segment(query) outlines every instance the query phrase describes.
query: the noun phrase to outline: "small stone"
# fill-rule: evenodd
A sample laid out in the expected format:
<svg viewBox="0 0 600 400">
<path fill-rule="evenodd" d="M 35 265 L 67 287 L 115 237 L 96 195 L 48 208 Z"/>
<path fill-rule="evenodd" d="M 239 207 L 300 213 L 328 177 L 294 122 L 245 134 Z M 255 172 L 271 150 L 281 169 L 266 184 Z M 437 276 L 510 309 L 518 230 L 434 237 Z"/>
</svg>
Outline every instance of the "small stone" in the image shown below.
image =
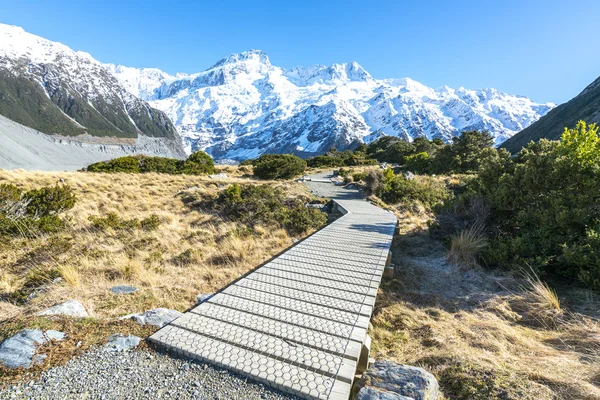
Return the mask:
<svg viewBox="0 0 600 400">
<path fill-rule="evenodd" d="M 129 350 L 139 345 L 141 338 L 137 336 L 131 335 L 126 336 L 121 334 L 114 334 L 109 337 L 108 341 L 104 347 L 104 351 L 110 352 L 114 352 L 123 351 Z"/>
<path fill-rule="evenodd" d="M 356 394 L 355 400 L 415 400 L 411 397 L 407 397 L 393 392 L 379 390 L 375 388 L 371 387 L 364 387 Z"/>
<path fill-rule="evenodd" d="M 131 294 L 136 292 L 139 290 L 136 287 L 127 285 L 118 285 L 111 288 L 111 292 L 119 294 Z"/>
<path fill-rule="evenodd" d="M 69 301 L 53 306 L 35 315 L 42 316 L 63 315 L 82 318 L 84 317 L 88 317 L 89 315 L 82 304 L 80 302 L 73 300 L 67 300 Z"/>
<path fill-rule="evenodd" d="M 406 171 L 404 174 L 405 179 L 408 180 L 414 180 L 415 178 L 415 174 L 410 171 Z"/>
<path fill-rule="evenodd" d="M 140 314 L 130 314 L 123 317 L 119 318 L 120 320 L 129 319 L 133 319 L 142 326 L 147 324 L 162 328 L 162 327 L 183 315 L 181 312 L 174 310 L 163 308 L 158 308 L 156 309 L 150 310 Z"/>
</svg>

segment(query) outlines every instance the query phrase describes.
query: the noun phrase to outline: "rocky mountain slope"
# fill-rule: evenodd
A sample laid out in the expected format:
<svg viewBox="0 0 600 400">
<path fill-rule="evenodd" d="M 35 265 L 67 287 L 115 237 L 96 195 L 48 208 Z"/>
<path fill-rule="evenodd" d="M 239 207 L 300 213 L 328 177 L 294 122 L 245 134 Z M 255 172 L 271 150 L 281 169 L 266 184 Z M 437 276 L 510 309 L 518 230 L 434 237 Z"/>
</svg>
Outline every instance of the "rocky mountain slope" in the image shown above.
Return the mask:
<svg viewBox="0 0 600 400">
<path fill-rule="evenodd" d="M 58 171 L 69 170 L 78 170 L 92 163 L 106 160 L 127 155 L 142 154 L 177 158 L 182 156 L 180 146 L 172 146 L 170 142 L 163 138 L 140 135 L 136 138 L 116 138 L 94 137 L 90 135 L 82 135 L 77 137 L 67 136 L 49 135 L 25 126 L 0 115 L 0 169 L 12 169 L 21 168 L 29 170 Z"/>
<path fill-rule="evenodd" d="M 80 142 L 87 137 L 105 137 L 103 143 L 109 143 L 111 137 L 117 146 L 122 138 L 159 138 L 156 143 L 162 142 L 167 148 L 164 153 L 177 154 L 181 157 L 185 155 L 178 135 L 172 123 L 164 113 L 154 108 L 127 91 L 103 65 L 86 53 L 74 51 L 65 45 L 30 34 L 15 26 L 0 24 L 0 114 L 18 123 L 44 133 L 77 137 Z"/>
<path fill-rule="evenodd" d="M 573 128 L 579 120 L 583 120 L 589 123 L 600 123 L 600 78 L 598 78 L 584 89 L 581 93 L 566 103 L 560 105 L 552 110 L 546 115 L 533 124 L 506 141 L 501 145 L 513 153 L 517 152 L 531 141 L 537 141 L 542 138 L 554 140 L 559 139 L 563 132 L 565 127 Z"/>
<path fill-rule="evenodd" d="M 289 70 L 272 65 L 264 52 L 253 50 L 225 58 L 203 72 L 189 75 L 181 74 L 173 76 L 156 69 L 143 69 L 106 65 L 107 69 L 130 91 L 166 113 L 172 120 L 187 144 L 187 150 L 205 149 L 216 158 L 242 159 L 254 157 L 266 152 L 285 153 L 292 152 L 299 155 L 311 155 L 321 153 L 333 146 L 341 149 L 351 147 L 363 141 L 370 142 L 383 134 L 409 139 L 420 136 L 439 137 L 447 141 L 465 129 L 486 129 L 493 133 L 498 144 L 539 119 L 555 106 L 551 103 L 537 104 L 525 97 L 506 94 L 493 89 L 473 90 L 445 87 L 433 89 L 410 79 L 375 79 L 357 63 L 312 66 L 307 68 L 299 67 Z"/>
</svg>

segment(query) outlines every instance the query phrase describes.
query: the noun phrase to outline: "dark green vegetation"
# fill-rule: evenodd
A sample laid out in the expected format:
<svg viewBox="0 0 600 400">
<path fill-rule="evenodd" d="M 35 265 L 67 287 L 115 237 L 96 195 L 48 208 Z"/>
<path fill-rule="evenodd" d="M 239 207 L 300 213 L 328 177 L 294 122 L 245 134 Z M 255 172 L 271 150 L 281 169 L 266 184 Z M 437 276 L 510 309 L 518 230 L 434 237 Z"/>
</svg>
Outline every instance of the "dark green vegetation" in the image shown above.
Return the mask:
<svg viewBox="0 0 600 400">
<path fill-rule="evenodd" d="M 56 232 L 64 228 L 66 221 L 58 216 L 63 212 L 70 209 L 75 205 L 76 197 L 71 188 L 67 186 L 44 187 L 25 192 L 11 184 L 0 184 L 0 236 L 24 236 L 28 237 L 46 233 Z"/>
<path fill-rule="evenodd" d="M 171 158 L 159 157 L 152 157 L 140 155 L 136 156 L 126 156 L 92 164 L 87 167 L 87 171 L 92 172 L 106 172 L 113 173 L 117 172 L 136 173 L 146 173 L 153 172 L 157 173 L 176 174 L 202 175 L 215 173 L 214 163 L 211 157 L 207 154 L 201 151 L 197 151 L 189 156 L 187 160 L 180 160 Z"/>
<path fill-rule="evenodd" d="M 104 231 L 108 229 L 119 230 L 128 230 L 141 229 L 147 231 L 153 231 L 157 229 L 161 222 L 158 216 L 154 214 L 152 214 L 148 217 L 141 220 L 135 219 L 126 220 L 121 218 L 115 213 L 109 213 L 104 217 L 90 216 L 89 219 L 92 223 L 92 227 L 98 230 Z"/>
<path fill-rule="evenodd" d="M 488 132 L 466 131 L 452 139 L 452 143 L 446 145 L 439 139 L 429 140 L 425 138 L 418 138 L 411 142 L 392 137 L 384 137 L 370 144 L 367 148 L 367 155 L 376 159 L 381 162 L 398 163 L 406 170 L 416 173 L 427 174 L 473 173 L 478 171 L 482 165 L 491 161 L 499 162 L 509 157 L 509 153 L 505 150 L 498 150 L 493 148 L 493 138 Z"/>
<path fill-rule="evenodd" d="M 176 138 L 175 128 L 164 113 L 150 107 L 138 98 L 125 104 L 116 91 L 110 94 L 110 99 L 99 96 L 89 99 L 87 95 L 70 87 L 66 80 L 53 80 L 45 81 L 46 77 L 60 76 L 68 73 L 49 65 L 45 66 L 36 65 L 31 77 L 17 76 L 6 71 L 0 71 L 0 114 L 16 122 L 48 134 L 56 134 L 74 136 L 87 133 L 93 136 L 106 136 L 124 138 L 136 138 L 140 131 L 146 136 Z M 42 76 L 47 92 L 34 77 L 38 75 Z M 107 75 L 106 79 L 115 80 Z"/>
<path fill-rule="evenodd" d="M 224 218 L 239 222 L 252 229 L 258 226 L 284 228 L 291 234 L 301 234 L 312 229 L 318 229 L 326 223 L 327 215 L 319 210 L 306 207 L 305 203 L 310 199 L 295 197 L 289 197 L 281 188 L 274 188 L 269 185 L 245 185 L 233 184 L 226 189 L 222 190 L 218 196 L 211 201 L 210 207 Z"/>
<path fill-rule="evenodd" d="M 555 108 L 536 122 L 512 137 L 502 144 L 502 147 L 507 149 L 512 153 L 516 153 L 531 141 L 537 141 L 543 138 L 551 140 L 558 140 L 561 136 L 564 126 L 573 127 L 580 119 L 589 123 L 600 123 L 600 77 L 588 86 L 578 95 L 569 101 Z"/>
<path fill-rule="evenodd" d="M 444 211 L 477 226 L 490 241 L 482 255 L 484 264 L 518 269 L 531 267 L 538 273 L 578 282 L 595 289 L 600 289 L 600 139 L 597 126 L 580 122 L 575 129 L 565 130 L 560 141 L 541 140 L 537 143 L 531 143 L 512 159 L 490 159 L 467 187 L 467 191 Z M 444 217 L 442 212 L 441 225 L 444 230 Z"/>
<path fill-rule="evenodd" d="M 264 154 L 251 162 L 254 168 L 254 175 L 262 179 L 290 179 L 301 174 L 306 170 L 307 162 L 296 156 L 288 154 Z"/>
<path fill-rule="evenodd" d="M 361 144 L 358 148 L 353 151 L 348 150 L 344 151 L 338 151 L 334 148 L 325 154 L 306 159 L 307 167 L 316 168 L 355 166 L 376 165 L 378 160 L 367 158 L 367 147 L 365 144 Z"/>
<path fill-rule="evenodd" d="M 454 196 L 442 181 L 428 176 L 408 177 L 401 173 L 396 175 L 390 167 L 384 171 L 378 170 L 370 170 L 363 179 L 369 192 L 376 195 L 389 204 L 401 204 L 404 206 L 408 206 L 417 202 L 424 206 L 428 211 Z"/>
</svg>

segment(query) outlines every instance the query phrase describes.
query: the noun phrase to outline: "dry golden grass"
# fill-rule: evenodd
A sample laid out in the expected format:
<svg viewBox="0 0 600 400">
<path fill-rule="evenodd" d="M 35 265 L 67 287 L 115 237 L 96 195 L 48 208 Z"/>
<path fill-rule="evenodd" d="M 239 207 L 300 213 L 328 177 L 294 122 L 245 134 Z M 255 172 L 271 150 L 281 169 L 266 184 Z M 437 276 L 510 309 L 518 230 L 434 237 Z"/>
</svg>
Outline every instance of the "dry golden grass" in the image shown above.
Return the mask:
<svg viewBox="0 0 600 400">
<path fill-rule="evenodd" d="M 216 291 L 292 244 L 291 237 L 283 230 L 264 229 L 257 234 L 249 235 L 236 223 L 225 221 L 214 215 L 191 209 L 182 202 L 181 194 L 191 193 L 200 198 L 214 194 L 223 186 L 233 182 L 245 183 L 258 182 L 244 176 L 248 168 L 218 167 L 230 177 L 224 180 L 213 180 L 207 177 L 154 174 L 108 174 L 73 172 L 30 172 L 21 170 L 7 171 L 0 170 L 0 183 L 9 182 L 26 189 L 56 184 L 62 179 L 75 190 L 78 200 L 75 207 L 66 214 L 70 221 L 70 227 L 59 234 L 32 239 L 18 238 L 0 241 L 0 296 L 9 294 L 21 288 L 32 276 L 47 283 L 43 292 L 26 304 L 18 305 L 0 301 L 0 321 L 18 315 L 30 315 L 48 306 L 70 299 L 81 301 L 92 317 L 112 318 L 157 307 L 166 307 L 183 311 L 193 305 L 197 294 Z M 143 219 L 152 214 L 158 215 L 162 222 L 156 231 L 98 231 L 91 228 L 90 216 L 105 216 L 112 211 L 124 219 Z M 292 182 L 265 182 L 284 187 L 291 196 L 305 196 L 308 192 L 303 185 Z M 131 296 L 117 296 L 110 293 L 110 287 L 120 284 L 134 285 L 141 290 Z M 64 279 L 59 283 L 53 283 L 52 271 Z"/>
<path fill-rule="evenodd" d="M 468 269 L 478 265 L 477 258 L 481 250 L 486 246 L 487 242 L 485 237 L 482 233 L 482 230 L 479 226 L 475 225 L 467 229 L 463 230 L 457 235 L 451 237 L 450 249 L 448 253 L 448 261 L 452 263 Z"/>
<path fill-rule="evenodd" d="M 526 283 L 510 275 L 498 277 L 481 269 L 471 270 L 468 278 L 462 278 L 464 273 L 459 266 L 446 262 L 443 246 L 426 235 L 404 235 L 396 239 L 393 263 L 400 266 L 398 279 L 382 286 L 379 293 L 370 333 L 373 339 L 372 356 L 379 359 L 390 359 L 402 363 L 420 366 L 435 374 L 440 383 L 444 399 L 542 399 L 600 399 L 600 325 L 596 319 L 573 312 L 566 312 L 551 289 L 534 277 Z M 555 324 L 541 324 L 530 315 L 540 316 L 540 309 L 555 311 L 545 313 L 546 322 L 551 318 Z M 401 219 L 402 229 L 415 224 L 409 219 Z M 508 294 L 505 287 L 510 281 L 512 294 Z M 480 296 L 482 300 L 470 301 L 470 296 Z"/>
</svg>

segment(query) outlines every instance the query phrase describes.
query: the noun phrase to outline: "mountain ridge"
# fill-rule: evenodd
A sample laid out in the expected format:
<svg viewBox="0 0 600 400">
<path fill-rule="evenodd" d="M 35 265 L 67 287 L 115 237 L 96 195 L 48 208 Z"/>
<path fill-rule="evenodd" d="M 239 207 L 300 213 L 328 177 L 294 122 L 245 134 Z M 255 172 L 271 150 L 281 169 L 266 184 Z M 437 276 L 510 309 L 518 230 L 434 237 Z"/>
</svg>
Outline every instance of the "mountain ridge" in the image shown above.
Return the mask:
<svg viewBox="0 0 600 400">
<path fill-rule="evenodd" d="M 561 136 L 565 128 L 573 128 L 579 120 L 583 120 L 589 123 L 600 123 L 600 77 L 599 77 L 583 89 L 582 92 L 567 102 L 556 107 L 547 114 L 531 125 L 507 140 L 501 145 L 512 153 L 516 153 L 531 141 L 537 141 L 543 138 L 554 140 L 558 140 Z"/>
<path fill-rule="evenodd" d="M 18 123 L 49 135 L 77 136 L 88 135 L 101 137 L 134 138 L 145 136 L 160 138 L 181 157 L 185 156 L 176 130 L 166 114 L 130 93 L 106 68 L 103 64 L 93 58 L 89 53 L 73 50 L 67 46 L 29 33 L 17 26 L 0 24 L 0 114 Z"/>
<path fill-rule="evenodd" d="M 473 90 L 443 86 L 435 90 L 409 78 L 374 79 L 358 62 L 283 69 L 272 64 L 267 54 L 259 50 L 250 50 L 223 58 L 204 71 L 192 74 L 162 75 L 157 79 L 148 78 L 154 70 L 110 65 L 106 66 L 125 87 L 168 115 L 182 135 L 188 151 L 200 149 L 208 151 L 213 157 L 239 160 L 259 155 L 265 152 L 291 152 L 307 156 L 324 153 L 332 146 L 347 148 L 382 134 L 400 137 L 409 140 L 422 136 L 430 138 L 439 137 L 447 141 L 465 129 L 487 129 L 494 135 L 498 144 L 539 119 L 556 105 L 549 103 L 536 103 L 523 96 L 509 95 L 492 88 Z"/>
</svg>

